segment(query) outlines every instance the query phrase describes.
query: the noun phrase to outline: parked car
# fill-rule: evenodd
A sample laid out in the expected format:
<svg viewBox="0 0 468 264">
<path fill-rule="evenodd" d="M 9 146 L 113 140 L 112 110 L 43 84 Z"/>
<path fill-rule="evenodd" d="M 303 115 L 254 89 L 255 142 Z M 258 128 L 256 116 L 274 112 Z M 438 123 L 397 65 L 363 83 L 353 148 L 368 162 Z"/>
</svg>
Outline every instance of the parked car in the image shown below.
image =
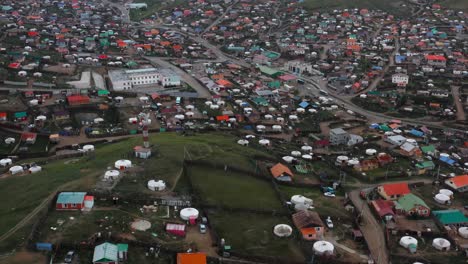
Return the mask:
<svg viewBox="0 0 468 264">
<path fill-rule="evenodd" d="M 205 234 L 207 230 L 206 229 L 206 225 L 204 224 L 200 224 L 199 229 L 199 230 L 201 234 Z"/>
<path fill-rule="evenodd" d="M 333 229 L 334 226 L 330 216 L 326 219 L 326 224 L 329 229 Z"/>
<path fill-rule="evenodd" d="M 65 257 L 64 262 L 67 263 L 72 263 L 73 259 L 75 255 L 75 252 L 73 251 L 68 251 Z"/>
</svg>

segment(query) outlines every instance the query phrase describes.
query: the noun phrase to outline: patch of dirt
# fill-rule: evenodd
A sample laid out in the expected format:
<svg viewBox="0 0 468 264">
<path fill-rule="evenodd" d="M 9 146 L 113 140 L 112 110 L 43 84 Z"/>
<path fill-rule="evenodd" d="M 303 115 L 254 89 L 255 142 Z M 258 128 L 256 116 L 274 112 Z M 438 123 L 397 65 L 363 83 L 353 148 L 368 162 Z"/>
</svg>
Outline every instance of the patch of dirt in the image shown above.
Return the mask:
<svg viewBox="0 0 468 264">
<path fill-rule="evenodd" d="M 118 237 L 126 240 L 136 241 L 136 237 L 133 235 L 129 233 L 122 233 L 118 235 Z"/>
<path fill-rule="evenodd" d="M 187 226 L 187 230 L 186 237 L 185 239 L 187 243 L 195 243 L 197 247 L 198 251 L 206 253 L 209 256 L 217 257 L 218 255 L 216 251 L 216 247 L 212 246 L 213 242 L 211 237 L 210 230 L 211 229 L 207 228 L 207 233 L 203 234 L 202 235 L 199 231 L 199 227 L 197 226 Z"/>
<path fill-rule="evenodd" d="M 151 228 L 151 223 L 149 221 L 145 220 L 135 220 L 135 221 L 131 223 L 131 228 L 135 230 L 141 231 L 145 231 Z"/>
<path fill-rule="evenodd" d="M 0 259 L 0 264 L 22 264 L 26 263 L 31 264 L 41 264 L 46 263 L 46 258 L 43 254 L 39 253 L 23 251 L 19 251 L 21 252 L 17 252 L 11 256 L 8 257 L 3 259 Z"/>
</svg>

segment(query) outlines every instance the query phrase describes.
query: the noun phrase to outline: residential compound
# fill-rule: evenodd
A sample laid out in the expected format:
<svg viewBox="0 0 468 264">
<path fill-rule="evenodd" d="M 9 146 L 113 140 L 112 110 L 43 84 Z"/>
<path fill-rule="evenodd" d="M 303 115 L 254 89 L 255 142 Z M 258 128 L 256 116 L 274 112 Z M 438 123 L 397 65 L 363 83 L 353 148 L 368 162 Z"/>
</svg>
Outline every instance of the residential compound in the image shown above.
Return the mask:
<svg viewBox="0 0 468 264">
<path fill-rule="evenodd" d="M 146 87 L 148 87 L 156 84 L 160 85 L 164 87 L 168 87 L 179 86 L 181 83 L 180 76 L 174 72 L 168 69 L 144 68 L 145 69 L 125 70 L 117 70 L 109 71 L 109 78 L 114 91 L 123 91 Z"/>
</svg>

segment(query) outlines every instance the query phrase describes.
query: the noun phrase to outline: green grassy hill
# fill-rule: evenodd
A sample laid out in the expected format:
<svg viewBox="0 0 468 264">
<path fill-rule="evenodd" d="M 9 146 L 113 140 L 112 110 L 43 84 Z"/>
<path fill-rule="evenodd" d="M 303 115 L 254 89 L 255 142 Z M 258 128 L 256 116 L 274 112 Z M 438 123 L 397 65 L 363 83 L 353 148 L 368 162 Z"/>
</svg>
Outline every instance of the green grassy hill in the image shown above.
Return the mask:
<svg viewBox="0 0 468 264">
<path fill-rule="evenodd" d="M 358 8 L 379 9 L 390 13 L 396 15 L 405 15 L 409 14 L 410 8 L 402 8 L 401 5 L 406 3 L 406 1 L 402 0 L 389 1 L 381 0 L 304 0 L 304 6 L 310 10 L 328 10 L 348 8 Z"/>
<path fill-rule="evenodd" d="M 466 0 L 439 0 L 435 2 L 439 4 L 444 8 L 448 8 L 466 11 L 468 11 L 468 1 Z"/>
</svg>

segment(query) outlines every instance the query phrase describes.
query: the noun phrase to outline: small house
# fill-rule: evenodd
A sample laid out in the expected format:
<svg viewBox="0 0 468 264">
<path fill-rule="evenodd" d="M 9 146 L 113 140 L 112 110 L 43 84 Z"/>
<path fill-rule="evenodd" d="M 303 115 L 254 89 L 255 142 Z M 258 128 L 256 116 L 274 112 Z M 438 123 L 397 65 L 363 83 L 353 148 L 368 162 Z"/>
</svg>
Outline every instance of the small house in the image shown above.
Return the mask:
<svg viewBox="0 0 468 264">
<path fill-rule="evenodd" d="M 149 148 L 145 148 L 141 146 L 136 146 L 135 148 L 134 146 L 135 157 L 144 159 L 148 159 L 151 155 L 151 149 Z"/>
<path fill-rule="evenodd" d="M 356 164 L 354 167 L 355 170 L 362 172 L 369 171 L 379 168 L 379 163 L 377 159 L 367 159 L 359 162 L 359 164 Z"/>
<path fill-rule="evenodd" d="M 120 244 L 116 245 L 111 243 L 106 242 L 96 246 L 94 250 L 93 259 L 93 264 L 117 264 L 127 259 L 128 248 L 128 244 Z"/>
<path fill-rule="evenodd" d="M 167 223 L 165 229 L 167 233 L 181 237 L 185 237 L 186 233 L 186 226 L 185 224 Z"/>
<path fill-rule="evenodd" d="M 294 175 L 290 169 L 287 166 L 280 163 L 279 163 L 275 165 L 269 170 L 274 178 L 279 181 L 284 181 L 291 182 Z"/>
<path fill-rule="evenodd" d="M 443 226 L 467 226 L 468 224 L 468 217 L 465 216 L 460 210 L 452 209 L 450 210 L 445 210 L 433 211 L 432 214 L 438 223 Z"/>
<path fill-rule="evenodd" d="M 415 165 L 416 169 L 416 173 L 417 175 L 421 175 L 427 173 L 427 171 L 432 170 L 435 168 L 435 165 L 433 161 L 421 161 L 423 162 L 419 162 Z"/>
<path fill-rule="evenodd" d="M 86 192 L 61 192 L 58 196 L 56 204 L 56 209 L 59 210 L 79 210 L 83 209 L 85 200 Z"/>
<path fill-rule="evenodd" d="M 384 200 L 378 199 L 379 200 L 375 200 L 371 201 L 371 205 L 373 209 L 382 220 L 389 221 L 395 218 L 395 213 L 393 209 L 394 205 L 395 204 L 391 201 Z"/>
<path fill-rule="evenodd" d="M 415 195 L 411 193 L 406 195 L 405 195 L 397 200 L 395 203 L 395 209 L 398 214 L 402 214 L 407 216 L 428 217 L 429 217 L 431 211 L 429 207 L 422 199 Z"/>
<path fill-rule="evenodd" d="M 401 197 L 410 193 L 412 193 L 411 192 L 407 183 L 403 182 L 404 183 L 391 183 L 378 186 L 377 190 L 380 196 L 381 196 L 386 200 L 395 200 Z"/>
<path fill-rule="evenodd" d="M 292 215 L 292 219 L 294 224 L 299 231 L 302 235 L 303 239 L 308 240 L 319 240 L 323 238 L 325 226 L 318 213 L 313 211 L 306 210 L 302 210 Z"/>
<path fill-rule="evenodd" d="M 21 135 L 21 141 L 26 143 L 27 144 L 31 144 L 31 145 L 35 143 L 37 138 L 37 134 L 36 133 L 24 132 Z"/>
<path fill-rule="evenodd" d="M 452 178 L 445 180 L 445 184 L 454 190 L 460 192 L 467 192 L 468 190 L 468 174 L 463 175 L 457 176 L 456 176 Z"/>
<path fill-rule="evenodd" d="M 90 103 L 90 99 L 88 96 L 84 95 L 72 95 L 67 97 L 67 101 L 70 106 L 74 106 L 79 105 L 88 104 Z"/>
<path fill-rule="evenodd" d="M 408 142 L 407 142 L 400 146 L 400 154 L 407 157 L 411 157 L 415 156 L 418 157 L 422 156 L 422 153 L 419 147 L 412 144 Z"/>
<path fill-rule="evenodd" d="M 206 253 L 198 252 L 196 253 L 178 253 L 177 256 L 177 264 L 206 264 L 207 262 L 206 257 Z"/>
</svg>

